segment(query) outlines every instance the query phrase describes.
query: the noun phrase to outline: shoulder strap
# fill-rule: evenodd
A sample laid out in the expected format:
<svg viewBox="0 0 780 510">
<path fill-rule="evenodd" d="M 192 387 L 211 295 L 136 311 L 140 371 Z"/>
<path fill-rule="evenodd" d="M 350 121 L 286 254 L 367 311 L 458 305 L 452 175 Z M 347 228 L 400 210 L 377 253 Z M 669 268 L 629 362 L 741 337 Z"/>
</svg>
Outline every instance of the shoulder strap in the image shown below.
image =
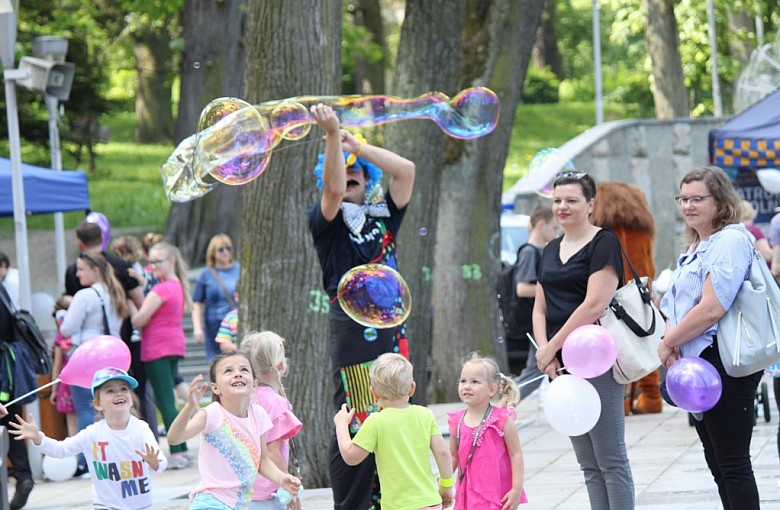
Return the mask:
<svg viewBox="0 0 780 510">
<path fill-rule="evenodd" d="M 90 286 L 90 288 L 97 293 L 101 306 L 103 318 L 103 325 L 104 335 L 110 335 L 110 330 L 106 311 L 105 304 L 102 297 L 98 291 L 94 287 Z"/>
<path fill-rule="evenodd" d="M 17 311 L 10 298 L 4 286 L 0 282 L 0 300 L 7 309 L 12 316 Z"/>
<path fill-rule="evenodd" d="M 213 267 L 209 267 L 212 274 L 222 290 L 225 296 L 227 301 L 230 305 L 231 309 L 236 308 L 236 304 L 234 300 L 227 290 L 227 289 L 217 271 Z"/>
</svg>

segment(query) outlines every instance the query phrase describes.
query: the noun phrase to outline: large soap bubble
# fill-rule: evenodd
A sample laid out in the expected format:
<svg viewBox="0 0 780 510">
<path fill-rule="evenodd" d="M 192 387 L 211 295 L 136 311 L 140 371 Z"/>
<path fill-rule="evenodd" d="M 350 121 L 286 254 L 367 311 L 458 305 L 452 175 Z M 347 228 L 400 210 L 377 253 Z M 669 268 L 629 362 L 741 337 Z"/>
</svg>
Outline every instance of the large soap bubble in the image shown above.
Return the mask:
<svg viewBox="0 0 780 510">
<path fill-rule="evenodd" d="M 306 136 L 314 121 L 309 112 L 310 106 L 321 103 L 331 106 L 344 127 L 367 127 L 407 119 L 432 119 L 447 135 L 461 139 L 473 139 L 487 135 L 495 129 L 499 115 L 499 100 L 495 93 L 487 88 L 476 87 L 463 90 L 452 99 L 439 92 L 432 92 L 410 99 L 382 95 L 370 96 L 303 96 L 251 105 L 245 101 L 235 98 L 218 98 L 207 105 L 201 114 L 197 133 L 182 141 L 160 169 L 166 194 L 172 202 L 185 202 L 198 198 L 209 192 L 218 183 L 241 185 L 253 180 L 263 173 L 270 160 L 272 150 L 284 140 L 298 140 Z"/>
<path fill-rule="evenodd" d="M 340 305 L 347 315 L 358 323 L 366 327 L 382 329 L 398 326 L 406 320 L 411 310 L 411 295 L 406 283 L 400 274 L 391 267 L 380 264 L 365 264 L 353 268 L 343 275 L 339 283 L 337 294 Z"/>
<path fill-rule="evenodd" d="M 531 180 L 531 187 L 541 196 L 545 198 L 552 198 L 553 192 L 553 184 L 554 176 L 559 172 L 565 170 L 574 170 L 575 168 L 572 162 L 563 156 L 561 152 L 555 148 L 550 147 L 541 150 L 536 153 L 529 164 L 529 169 L 525 179 Z"/>
</svg>

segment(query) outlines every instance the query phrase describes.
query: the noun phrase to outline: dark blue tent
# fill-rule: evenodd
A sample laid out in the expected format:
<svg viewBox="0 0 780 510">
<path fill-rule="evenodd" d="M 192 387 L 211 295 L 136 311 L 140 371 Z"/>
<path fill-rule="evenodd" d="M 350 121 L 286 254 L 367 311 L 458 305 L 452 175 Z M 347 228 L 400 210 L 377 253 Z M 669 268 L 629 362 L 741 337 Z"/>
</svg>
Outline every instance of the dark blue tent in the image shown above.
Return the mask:
<svg viewBox="0 0 780 510">
<path fill-rule="evenodd" d="M 56 171 L 22 163 L 22 171 L 25 195 L 25 206 L 27 214 L 42 214 L 73 211 L 88 211 L 90 207 L 89 194 L 86 174 L 79 171 Z M 0 217 L 13 216 L 13 204 L 11 166 L 10 160 L 0 157 Z"/>
<path fill-rule="evenodd" d="M 709 133 L 709 147 L 710 163 L 725 168 L 756 168 L 780 167 L 780 89 L 778 89 Z"/>
</svg>

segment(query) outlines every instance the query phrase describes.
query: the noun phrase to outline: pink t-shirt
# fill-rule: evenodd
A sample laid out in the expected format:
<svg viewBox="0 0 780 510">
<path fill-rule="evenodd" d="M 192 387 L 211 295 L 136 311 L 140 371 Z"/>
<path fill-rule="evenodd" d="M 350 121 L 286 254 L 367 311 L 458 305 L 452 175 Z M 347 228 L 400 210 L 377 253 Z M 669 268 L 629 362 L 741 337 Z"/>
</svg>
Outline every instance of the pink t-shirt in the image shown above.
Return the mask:
<svg viewBox="0 0 780 510">
<path fill-rule="evenodd" d="M 186 353 L 186 342 L 182 325 L 182 318 L 184 311 L 184 299 L 183 290 L 179 280 L 166 280 L 154 286 L 151 290 L 161 298 L 162 303 L 152 316 L 146 326 L 143 327 L 141 335 L 141 360 L 145 362 L 153 361 L 168 356 L 177 356 L 184 357 Z"/>
<path fill-rule="evenodd" d="M 202 441 L 198 456 L 198 464 L 202 480 L 190 495 L 191 500 L 197 493 L 209 493 L 230 508 L 246 509 L 251 501 L 253 486 L 258 476 L 261 457 L 261 438 L 272 426 L 270 418 L 260 405 L 252 404 L 248 407 L 247 417 L 241 418 L 230 413 L 217 402 L 213 402 L 204 408 L 207 415 L 206 424 L 202 433 Z"/>
<path fill-rule="evenodd" d="M 257 400 L 268 414 L 272 423 L 272 428 L 266 434 L 266 444 L 281 439 L 280 447 L 281 453 L 286 463 L 289 461 L 289 439 L 295 436 L 302 429 L 302 424 L 292 412 L 290 403 L 270 386 L 258 386 L 256 390 Z M 259 475 L 255 481 L 253 500 L 268 500 L 272 498 L 274 493 L 280 486 Z"/>
</svg>

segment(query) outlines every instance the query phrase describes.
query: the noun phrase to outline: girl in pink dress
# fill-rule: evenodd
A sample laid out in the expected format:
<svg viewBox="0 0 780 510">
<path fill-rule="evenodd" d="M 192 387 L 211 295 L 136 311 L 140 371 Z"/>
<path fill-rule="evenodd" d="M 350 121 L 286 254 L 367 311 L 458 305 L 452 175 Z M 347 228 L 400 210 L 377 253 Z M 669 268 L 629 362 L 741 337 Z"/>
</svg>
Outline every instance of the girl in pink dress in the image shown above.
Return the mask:
<svg viewBox="0 0 780 510">
<path fill-rule="evenodd" d="M 453 467 L 458 469 L 454 510 L 478 509 L 483 510 L 513 510 L 527 501 L 523 485 L 523 458 L 519 436 L 514 421 L 515 414 L 511 406 L 519 402 L 519 392 L 514 381 L 500 373 L 496 361 L 473 354 L 463 365 L 458 388 L 460 398 L 468 406 L 464 409 L 448 413 L 450 436 L 450 447 L 453 460 Z"/>
<path fill-rule="evenodd" d="M 272 427 L 266 434 L 266 438 L 268 454 L 282 472 L 289 473 L 290 444 L 294 436 L 298 434 L 302 427 L 302 423 L 292 412 L 292 407 L 286 397 L 281 380 L 287 370 L 287 361 L 285 357 L 284 339 L 274 332 L 266 331 L 258 333 L 251 333 L 244 337 L 240 345 L 241 349 L 250 359 L 258 381 L 258 385 L 255 391 L 256 400 L 266 411 L 271 419 Z M 284 496 L 277 492 L 281 486 L 259 475 L 255 483 L 250 510 L 299 510 L 300 506 L 297 498 L 286 504 Z"/>
<path fill-rule="evenodd" d="M 72 300 L 72 296 L 63 293 L 55 302 L 54 315 L 57 332 L 54 340 L 52 372 L 52 381 L 58 379 L 60 374 L 67 364 L 72 344 L 71 337 L 66 338 L 60 333 L 59 328 L 63 321 Z M 77 417 L 69 385 L 60 381 L 53 386 L 50 397 L 51 403 L 55 405 L 55 409 L 66 416 L 67 432 L 68 436 L 74 436 L 78 430 Z"/>
</svg>

